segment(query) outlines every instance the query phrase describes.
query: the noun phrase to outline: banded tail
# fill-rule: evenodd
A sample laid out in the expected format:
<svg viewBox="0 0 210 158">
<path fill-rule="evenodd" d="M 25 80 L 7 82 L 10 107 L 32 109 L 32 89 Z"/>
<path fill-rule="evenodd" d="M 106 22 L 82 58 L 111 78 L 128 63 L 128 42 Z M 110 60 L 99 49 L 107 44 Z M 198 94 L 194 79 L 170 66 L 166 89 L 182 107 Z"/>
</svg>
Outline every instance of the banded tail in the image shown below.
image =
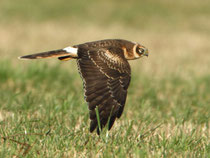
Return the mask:
<svg viewBox="0 0 210 158">
<path fill-rule="evenodd" d="M 67 47 L 63 49 L 61 49 L 50 51 L 39 53 L 28 55 L 22 56 L 18 58 L 21 59 L 39 59 L 50 58 L 57 57 L 58 59 L 63 61 L 72 59 L 73 58 L 77 58 L 78 56 L 77 54 L 78 48 L 71 47 Z"/>
</svg>

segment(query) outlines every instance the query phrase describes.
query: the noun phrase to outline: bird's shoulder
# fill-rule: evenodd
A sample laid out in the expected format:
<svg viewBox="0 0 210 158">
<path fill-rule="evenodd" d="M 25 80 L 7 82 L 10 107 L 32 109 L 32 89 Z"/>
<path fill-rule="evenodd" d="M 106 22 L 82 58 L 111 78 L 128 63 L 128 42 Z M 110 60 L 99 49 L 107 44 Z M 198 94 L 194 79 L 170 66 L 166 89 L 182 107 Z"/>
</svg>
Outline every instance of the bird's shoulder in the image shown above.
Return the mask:
<svg viewBox="0 0 210 158">
<path fill-rule="evenodd" d="M 102 48 L 98 48 L 92 47 L 80 46 L 78 51 L 78 55 L 80 59 L 86 60 L 88 59 L 92 61 L 98 68 L 106 70 L 107 68 L 119 71 L 121 73 L 126 73 L 130 74 L 130 66 L 128 62 L 125 58 L 124 56 L 124 52 L 123 48 L 119 47 L 115 47 L 111 46 Z"/>
</svg>

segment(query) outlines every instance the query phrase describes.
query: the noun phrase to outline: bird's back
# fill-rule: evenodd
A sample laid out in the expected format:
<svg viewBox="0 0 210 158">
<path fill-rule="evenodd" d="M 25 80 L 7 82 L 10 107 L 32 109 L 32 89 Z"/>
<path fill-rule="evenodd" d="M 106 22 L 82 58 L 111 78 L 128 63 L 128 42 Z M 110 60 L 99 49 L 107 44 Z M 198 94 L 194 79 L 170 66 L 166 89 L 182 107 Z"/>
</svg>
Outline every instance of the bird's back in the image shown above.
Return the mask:
<svg viewBox="0 0 210 158">
<path fill-rule="evenodd" d="M 97 41 L 89 42 L 73 46 L 76 47 L 81 47 L 96 48 L 110 48 L 108 47 L 122 48 L 123 45 L 131 45 L 135 44 L 133 42 L 121 39 L 104 39 L 106 40 L 101 40 Z"/>
</svg>

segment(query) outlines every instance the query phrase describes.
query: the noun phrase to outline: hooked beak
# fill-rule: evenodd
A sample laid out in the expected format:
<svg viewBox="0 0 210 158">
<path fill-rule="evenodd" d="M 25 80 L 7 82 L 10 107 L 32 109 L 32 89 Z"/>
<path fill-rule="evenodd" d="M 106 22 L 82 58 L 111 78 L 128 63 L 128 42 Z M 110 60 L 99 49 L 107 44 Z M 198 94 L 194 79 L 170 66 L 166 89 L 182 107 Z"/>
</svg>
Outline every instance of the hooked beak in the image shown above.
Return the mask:
<svg viewBox="0 0 210 158">
<path fill-rule="evenodd" d="M 149 52 L 147 48 L 146 50 L 145 50 L 143 55 L 148 57 L 149 56 Z"/>
</svg>

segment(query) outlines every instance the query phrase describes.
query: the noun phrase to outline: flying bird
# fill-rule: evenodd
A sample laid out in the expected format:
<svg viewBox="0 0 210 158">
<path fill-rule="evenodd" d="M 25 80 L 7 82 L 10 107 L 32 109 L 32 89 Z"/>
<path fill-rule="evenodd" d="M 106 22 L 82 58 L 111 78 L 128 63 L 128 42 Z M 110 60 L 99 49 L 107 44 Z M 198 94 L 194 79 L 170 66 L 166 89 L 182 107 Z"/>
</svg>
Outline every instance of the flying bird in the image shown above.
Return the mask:
<svg viewBox="0 0 210 158">
<path fill-rule="evenodd" d="M 97 133 L 100 134 L 101 129 L 108 123 L 108 130 L 111 129 L 116 119 L 121 117 L 125 104 L 127 95 L 127 91 L 131 78 L 131 69 L 128 60 L 132 60 L 140 58 L 144 56 L 148 56 L 148 49 L 140 44 L 138 43 L 120 39 L 105 39 L 107 40 L 94 41 L 67 47 L 63 49 L 54 50 L 41 53 L 33 54 L 19 57 L 19 59 L 39 59 L 56 57 L 60 60 L 64 61 L 72 59 L 76 59 L 80 75 L 83 81 L 84 95 L 85 100 L 88 104 L 90 119 L 90 132 L 93 132 L 97 127 Z"/>
</svg>

